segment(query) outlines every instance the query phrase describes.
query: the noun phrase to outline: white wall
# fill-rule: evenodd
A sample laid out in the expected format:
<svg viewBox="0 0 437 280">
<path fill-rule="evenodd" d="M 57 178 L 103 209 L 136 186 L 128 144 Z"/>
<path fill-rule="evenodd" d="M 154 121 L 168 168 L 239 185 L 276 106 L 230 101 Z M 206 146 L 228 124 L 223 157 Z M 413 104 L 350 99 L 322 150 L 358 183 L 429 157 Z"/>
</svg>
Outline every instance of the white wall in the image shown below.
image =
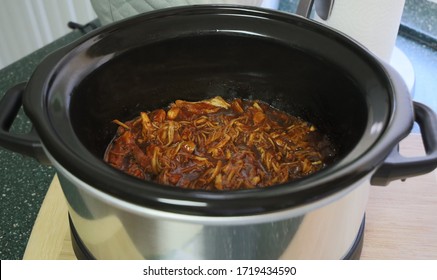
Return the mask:
<svg viewBox="0 0 437 280">
<path fill-rule="evenodd" d="M 0 69 L 10 64 L 28 54 L 64 35 L 71 31 L 67 26 L 68 21 L 72 21 L 84 24 L 96 18 L 96 16 L 90 4 L 89 0 L 0 0 Z"/>
<path fill-rule="evenodd" d="M 85 24 L 97 18 L 89 0 L 0 0 L 0 69 L 14 62 L 71 31 L 67 26 L 68 21 L 73 21 L 81 24 Z M 277 8 L 279 4 L 279 0 L 262 0 L 262 6 L 268 8 Z M 109 0 L 102 0 L 105 4 Z M 237 4 L 239 0 L 234 0 Z M 151 0 L 143 0 L 147 2 Z"/>
</svg>

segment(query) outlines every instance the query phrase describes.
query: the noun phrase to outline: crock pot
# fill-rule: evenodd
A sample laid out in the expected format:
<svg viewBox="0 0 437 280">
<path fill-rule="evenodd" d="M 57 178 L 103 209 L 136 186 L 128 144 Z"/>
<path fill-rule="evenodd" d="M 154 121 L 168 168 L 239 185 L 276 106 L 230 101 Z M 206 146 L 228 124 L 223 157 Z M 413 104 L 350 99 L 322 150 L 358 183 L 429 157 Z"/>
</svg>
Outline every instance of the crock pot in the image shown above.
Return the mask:
<svg viewBox="0 0 437 280">
<path fill-rule="evenodd" d="M 18 85 L 7 92 L 0 104 L 0 144 L 4 147 L 32 157 L 55 166 L 68 204 L 74 240 L 88 257 L 99 259 L 339 259 L 359 256 L 366 206 L 370 185 L 385 185 L 392 181 L 431 172 L 437 165 L 437 120 L 434 112 L 425 105 L 411 102 L 408 90 L 397 72 L 348 37 L 301 16 L 252 7 L 218 5 L 177 7 L 148 13 L 106 26 L 84 36 L 73 43 L 49 55 L 36 69 L 27 84 Z M 336 162 L 319 172 L 293 182 L 262 189 L 217 192 L 180 189 L 137 179 L 112 168 L 102 161 L 103 154 L 117 127 L 110 121 L 131 119 L 140 112 L 163 107 L 177 99 L 199 100 L 216 96 L 261 100 L 313 123 L 330 137 L 336 145 L 339 156 Z M 426 154 L 419 158 L 404 158 L 398 154 L 398 144 L 411 130 L 414 120 L 420 125 Z M 21 105 L 32 122 L 35 130 L 25 135 L 17 135 L 7 132 Z"/>
</svg>

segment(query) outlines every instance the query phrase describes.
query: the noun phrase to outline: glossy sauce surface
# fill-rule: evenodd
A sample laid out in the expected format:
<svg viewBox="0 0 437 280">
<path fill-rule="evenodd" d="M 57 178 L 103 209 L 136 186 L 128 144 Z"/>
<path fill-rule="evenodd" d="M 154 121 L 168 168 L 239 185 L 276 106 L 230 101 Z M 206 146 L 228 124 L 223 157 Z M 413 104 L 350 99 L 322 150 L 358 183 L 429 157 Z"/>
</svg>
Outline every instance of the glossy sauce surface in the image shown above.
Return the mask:
<svg viewBox="0 0 437 280">
<path fill-rule="evenodd" d="M 287 182 L 307 176 L 323 168 L 335 159 L 335 149 L 327 136 L 319 132 L 315 126 L 299 118 L 278 110 L 261 101 L 245 100 L 239 99 L 225 100 L 218 96 L 211 99 L 194 102 L 178 100 L 165 109 L 159 109 L 149 112 L 141 112 L 139 117 L 125 122 L 114 120 L 119 126 L 115 137 L 106 150 L 104 160 L 114 167 L 139 178 L 164 184 L 190 189 L 217 190 L 231 190 L 266 187 Z"/>
</svg>

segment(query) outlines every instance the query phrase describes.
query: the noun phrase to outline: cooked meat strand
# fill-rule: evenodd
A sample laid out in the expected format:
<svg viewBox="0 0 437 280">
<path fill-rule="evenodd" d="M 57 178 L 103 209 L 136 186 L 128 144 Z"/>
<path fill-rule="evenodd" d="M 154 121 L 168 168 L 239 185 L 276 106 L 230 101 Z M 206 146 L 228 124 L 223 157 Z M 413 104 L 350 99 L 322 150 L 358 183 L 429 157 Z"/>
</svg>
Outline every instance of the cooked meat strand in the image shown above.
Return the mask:
<svg viewBox="0 0 437 280">
<path fill-rule="evenodd" d="M 215 190 L 231 190 L 266 187 L 302 178 L 320 170 L 335 158 L 335 149 L 327 136 L 320 133 L 315 126 L 299 118 L 276 109 L 261 101 L 244 100 L 240 99 L 226 100 L 218 96 L 211 99 L 194 102 L 177 100 L 167 108 L 155 110 L 151 112 L 141 112 L 137 118 L 124 122 L 113 120 L 119 127 L 113 140 L 109 145 L 103 159 L 112 166 L 141 179 L 188 189 Z"/>
</svg>

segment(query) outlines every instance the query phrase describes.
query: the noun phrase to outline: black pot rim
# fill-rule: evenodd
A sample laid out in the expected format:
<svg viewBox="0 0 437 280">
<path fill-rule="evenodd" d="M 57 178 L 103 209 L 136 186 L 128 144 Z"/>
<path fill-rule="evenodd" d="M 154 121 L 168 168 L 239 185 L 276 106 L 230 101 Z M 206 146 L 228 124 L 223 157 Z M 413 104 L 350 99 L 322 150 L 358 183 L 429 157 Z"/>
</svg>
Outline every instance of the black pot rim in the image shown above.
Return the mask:
<svg viewBox="0 0 437 280">
<path fill-rule="evenodd" d="M 180 7 L 151 12 L 112 24 L 90 33 L 46 58 L 37 69 L 28 84 L 23 101 L 25 111 L 32 121 L 48 153 L 67 170 L 79 179 L 97 189 L 121 199 L 142 206 L 172 212 L 210 216 L 252 215 L 289 208 L 296 207 L 316 201 L 348 188 L 375 171 L 401 139 L 408 135 L 413 123 L 413 113 L 407 90 L 393 70 L 350 39 L 335 31 L 299 16 L 259 8 L 222 5 L 204 6 Z M 361 53 L 385 75 L 392 90 L 389 107 L 390 115 L 385 127 L 367 152 L 345 164 L 342 161 L 311 176 L 294 182 L 263 189 L 217 192 L 188 190 L 184 190 L 149 182 L 145 183 L 108 166 L 98 159 L 90 160 L 70 147 L 66 147 L 61 135 L 51 126 L 46 104 L 47 93 L 56 76 L 56 69 L 63 66 L 63 58 L 68 55 L 74 55 L 75 49 L 84 47 L 88 41 L 97 40 L 102 34 L 114 32 L 140 20 L 171 16 L 175 14 L 191 15 L 196 13 L 237 14 L 287 21 L 291 19 L 298 24 L 307 26 L 352 46 Z"/>
</svg>

